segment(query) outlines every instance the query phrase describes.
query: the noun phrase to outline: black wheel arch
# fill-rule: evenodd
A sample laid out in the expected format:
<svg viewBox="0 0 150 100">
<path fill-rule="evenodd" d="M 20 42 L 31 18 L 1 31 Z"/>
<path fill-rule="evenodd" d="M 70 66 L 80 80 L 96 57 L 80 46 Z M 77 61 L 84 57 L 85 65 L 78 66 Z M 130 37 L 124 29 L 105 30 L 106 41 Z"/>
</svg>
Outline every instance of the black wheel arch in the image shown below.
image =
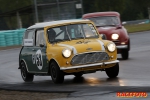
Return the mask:
<svg viewBox="0 0 150 100">
<path fill-rule="evenodd" d="M 20 60 L 19 64 L 19 68 L 17 69 L 21 69 L 21 63 L 24 62 L 26 68 L 28 73 L 29 73 L 27 65 L 25 60 L 23 59 L 21 60 Z"/>
<path fill-rule="evenodd" d="M 54 62 L 59 66 L 60 69 L 60 67 L 58 63 L 55 59 L 51 59 L 49 62 L 48 73 L 50 75 L 51 75 L 50 70 L 50 65 L 53 61 Z"/>
<path fill-rule="evenodd" d="M 17 69 L 21 69 L 21 63 L 23 62 L 26 63 L 22 60 L 19 60 L 19 68 Z"/>
<path fill-rule="evenodd" d="M 23 48 L 25 47 L 23 46 L 22 46 L 19 53 L 19 68 L 18 69 L 22 68 L 21 67 L 21 62 L 24 60 L 21 60 L 20 56 Z"/>
</svg>

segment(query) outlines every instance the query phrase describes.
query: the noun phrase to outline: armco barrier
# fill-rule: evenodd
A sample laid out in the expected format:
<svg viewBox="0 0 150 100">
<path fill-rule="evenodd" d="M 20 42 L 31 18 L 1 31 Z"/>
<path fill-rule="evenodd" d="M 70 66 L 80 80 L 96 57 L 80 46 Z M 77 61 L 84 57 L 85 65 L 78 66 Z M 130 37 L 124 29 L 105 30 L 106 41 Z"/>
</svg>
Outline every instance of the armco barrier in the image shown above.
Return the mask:
<svg viewBox="0 0 150 100">
<path fill-rule="evenodd" d="M 21 45 L 22 44 L 22 40 L 25 30 L 26 29 L 21 29 L 17 30 L 12 30 L 4 31 L 0 31 L 0 47 L 3 47 L 17 45 Z"/>
</svg>

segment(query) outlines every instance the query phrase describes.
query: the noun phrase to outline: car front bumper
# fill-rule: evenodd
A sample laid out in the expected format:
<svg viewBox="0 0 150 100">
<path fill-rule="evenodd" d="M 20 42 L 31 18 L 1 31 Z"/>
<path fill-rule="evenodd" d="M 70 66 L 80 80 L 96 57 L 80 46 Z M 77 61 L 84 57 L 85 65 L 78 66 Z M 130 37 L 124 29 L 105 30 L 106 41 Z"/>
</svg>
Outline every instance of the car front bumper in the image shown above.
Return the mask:
<svg viewBox="0 0 150 100">
<path fill-rule="evenodd" d="M 100 66 L 112 64 L 119 63 L 119 60 L 115 60 L 115 61 L 106 62 L 100 63 L 91 64 L 83 65 L 76 66 L 64 67 L 60 67 L 60 70 L 64 71 L 67 70 L 74 69 L 83 68 L 95 66 Z"/>
<path fill-rule="evenodd" d="M 119 45 L 115 47 L 118 49 L 127 49 L 128 47 L 128 45 Z"/>
</svg>

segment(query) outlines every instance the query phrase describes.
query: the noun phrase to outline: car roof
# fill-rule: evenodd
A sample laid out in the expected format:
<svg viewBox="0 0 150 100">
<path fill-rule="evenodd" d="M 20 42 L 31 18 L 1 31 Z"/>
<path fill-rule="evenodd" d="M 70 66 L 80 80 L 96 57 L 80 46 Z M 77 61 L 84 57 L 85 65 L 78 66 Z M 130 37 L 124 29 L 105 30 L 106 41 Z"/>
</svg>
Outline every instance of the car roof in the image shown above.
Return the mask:
<svg viewBox="0 0 150 100">
<path fill-rule="evenodd" d="M 89 23 L 92 21 L 88 20 L 78 19 L 74 19 L 72 20 L 66 20 L 52 21 L 48 22 L 36 23 L 36 24 L 29 27 L 26 29 L 31 29 L 44 28 L 44 27 L 56 25 L 61 24 L 65 24 L 78 23 Z"/>
<path fill-rule="evenodd" d="M 116 16 L 120 17 L 120 14 L 117 12 L 111 11 L 107 11 L 109 12 L 100 12 L 88 13 L 83 15 L 82 18 L 88 18 L 102 16 Z"/>
</svg>

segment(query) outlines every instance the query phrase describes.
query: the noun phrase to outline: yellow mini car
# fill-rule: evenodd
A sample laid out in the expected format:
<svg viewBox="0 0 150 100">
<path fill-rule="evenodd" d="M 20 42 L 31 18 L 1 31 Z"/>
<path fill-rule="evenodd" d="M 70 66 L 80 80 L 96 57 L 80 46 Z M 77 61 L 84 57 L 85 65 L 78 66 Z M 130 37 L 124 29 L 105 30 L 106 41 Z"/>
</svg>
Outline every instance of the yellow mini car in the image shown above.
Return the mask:
<svg viewBox="0 0 150 100">
<path fill-rule="evenodd" d="M 113 42 L 106 40 L 102 40 L 101 36 L 92 22 L 88 20 L 64 20 L 60 21 L 54 21 L 50 22 L 38 23 L 28 28 L 27 29 L 24 36 L 23 40 L 23 44 L 19 55 L 19 68 L 21 71 L 21 75 L 24 81 L 27 82 L 33 81 L 34 75 L 50 75 L 54 83 L 63 83 L 65 74 L 66 75 L 75 75 L 76 77 L 80 77 L 84 74 L 88 73 L 92 73 L 98 71 L 106 71 L 107 76 L 111 78 L 112 78 L 117 76 L 119 72 L 119 62 L 117 59 L 117 52 L 115 44 Z"/>
</svg>

